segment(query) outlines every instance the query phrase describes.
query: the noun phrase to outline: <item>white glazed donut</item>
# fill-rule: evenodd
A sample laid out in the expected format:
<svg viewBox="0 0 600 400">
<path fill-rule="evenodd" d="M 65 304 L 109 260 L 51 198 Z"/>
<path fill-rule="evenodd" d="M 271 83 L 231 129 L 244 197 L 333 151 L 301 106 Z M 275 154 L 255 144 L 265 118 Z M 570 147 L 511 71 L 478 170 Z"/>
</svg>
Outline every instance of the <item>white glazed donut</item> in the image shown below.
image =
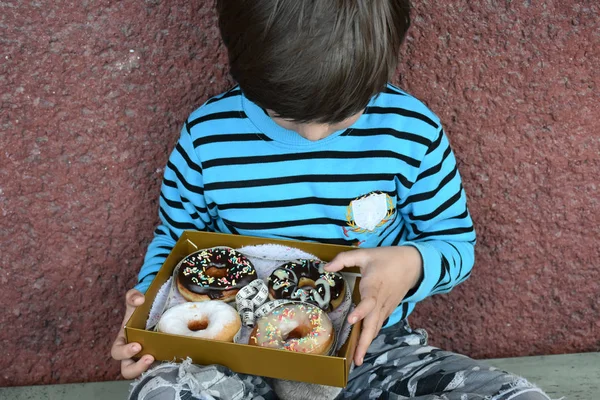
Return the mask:
<svg viewBox="0 0 600 400">
<path fill-rule="evenodd" d="M 241 321 L 236 309 L 221 301 L 206 301 L 204 302 L 188 302 L 173 307 L 167 310 L 160 318 L 157 328 L 159 332 L 228 342 L 232 342 L 235 336 L 241 328 Z"/>
</svg>

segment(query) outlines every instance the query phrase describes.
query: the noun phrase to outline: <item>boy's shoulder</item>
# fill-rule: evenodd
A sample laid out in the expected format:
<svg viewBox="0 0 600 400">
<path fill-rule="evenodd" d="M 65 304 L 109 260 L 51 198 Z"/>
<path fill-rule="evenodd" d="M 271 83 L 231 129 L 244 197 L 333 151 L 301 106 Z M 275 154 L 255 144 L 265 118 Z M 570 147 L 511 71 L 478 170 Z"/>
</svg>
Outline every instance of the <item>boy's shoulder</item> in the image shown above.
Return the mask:
<svg viewBox="0 0 600 400">
<path fill-rule="evenodd" d="M 436 114 L 431 111 L 423 102 L 409 93 L 395 85 L 388 83 L 385 89 L 378 98 L 384 103 L 401 106 L 409 110 L 420 113 L 429 118 L 436 123 L 439 124 L 439 119 Z"/>
<path fill-rule="evenodd" d="M 227 91 L 211 98 L 198 108 L 192 112 L 186 121 L 186 125 L 188 132 L 194 127 L 200 125 L 205 122 L 222 120 L 227 119 L 234 119 L 245 118 L 241 101 L 242 93 L 239 86 L 235 86 Z"/>
<path fill-rule="evenodd" d="M 385 88 L 372 102 L 369 106 L 368 112 L 371 114 L 379 114 L 385 118 L 393 121 L 395 125 L 401 124 L 404 129 L 413 133 L 422 134 L 426 136 L 433 135 L 437 135 L 442 126 L 440 119 L 428 106 L 418 99 L 402 89 L 389 83 Z"/>
</svg>

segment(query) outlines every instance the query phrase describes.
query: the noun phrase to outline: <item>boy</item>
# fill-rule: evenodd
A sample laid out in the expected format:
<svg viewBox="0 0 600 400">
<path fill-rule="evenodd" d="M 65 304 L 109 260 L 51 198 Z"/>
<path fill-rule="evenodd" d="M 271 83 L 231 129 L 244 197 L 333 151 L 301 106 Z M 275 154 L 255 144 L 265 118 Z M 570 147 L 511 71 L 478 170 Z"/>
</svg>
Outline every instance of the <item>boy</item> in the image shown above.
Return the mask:
<svg viewBox="0 0 600 400">
<path fill-rule="evenodd" d="M 182 231 L 188 229 L 353 245 L 361 249 L 338 255 L 326 268 L 331 271 L 359 265 L 363 277 L 360 287 L 362 301 L 349 316 L 349 323 L 364 322 L 348 386 L 338 398 L 504 399 L 523 400 L 549 399 L 539 389 L 512 375 L 491 369 L 483 363 L 426 346 L 427 337 L 423 330 L 411 330 L 405 321 L 417 302 L 433 294 L 444 293 L 469 277 L 474 260 L 475 234 L 454 157 L 438 118 L 416 99 L 387 83 L 396 68 L 400 47 L 410 23 L 408 0 L 217 0 L 220 29 L 229 54 L 231 73 L 239 86 L 209 101 L 188 118 L 165 170 L 159 213 L 162 221 L 147 252 L 136 289 L 127 293 L 126 321 L 135 308 Z M 234 374 L 221 367 L 186 367 L 178 371 L 174 366 L 153 371 L 134 390 L 131 398 L 148 398 L 159 395 L 147 388 L 170 388 L 198 398 L 210 387 L 213 398 L 276 398 L 265 379 Z M 126 344 L 121 331 L 111 351 L 114 358 L 121 361 L 123 377 L 133 378 L 145 371 L 154 360 L 147 354 L 136 362 L 130 358 L 142 350 L 138 343 Z"/>
</svg>

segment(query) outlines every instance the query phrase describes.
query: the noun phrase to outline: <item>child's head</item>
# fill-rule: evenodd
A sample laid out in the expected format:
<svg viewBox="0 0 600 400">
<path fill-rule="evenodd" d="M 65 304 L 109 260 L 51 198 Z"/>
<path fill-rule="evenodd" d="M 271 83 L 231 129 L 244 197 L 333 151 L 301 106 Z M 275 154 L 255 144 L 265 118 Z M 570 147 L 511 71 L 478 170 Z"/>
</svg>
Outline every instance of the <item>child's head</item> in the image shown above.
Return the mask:
<svg viewBox="0 0 600 400">
<path fill-rule="evenodd" d="M 362 111 L 373 96 L 382 91 L 396 68 L 400 47 L 410 24 L 410 0 L 217 0 L 221 34 L 229 53 L 231 73 L 249 99 L 283 118 L 299 122 L 310 122 L 331 124 L 338 123 Z"/>
</svg>

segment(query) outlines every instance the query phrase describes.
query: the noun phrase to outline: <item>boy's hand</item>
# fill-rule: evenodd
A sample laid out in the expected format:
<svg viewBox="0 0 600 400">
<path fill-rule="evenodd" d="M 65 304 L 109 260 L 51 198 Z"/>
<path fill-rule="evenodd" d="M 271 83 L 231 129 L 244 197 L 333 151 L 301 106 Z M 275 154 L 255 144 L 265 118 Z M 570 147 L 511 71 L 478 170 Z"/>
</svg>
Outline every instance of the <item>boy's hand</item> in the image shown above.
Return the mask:
<svg viewBox="0 0 600 400">
<path fill-rule="evenodd" d="M 147 370 L 154 361 L 154 358 L 150 355 L 145 355 L 137 361 L 130 359 L 141 351 L 141 345 L 137 343 L 126 343 L 124 331 L 124 326 L 133 313 L 135 308 L 143 304 L 145 300 L 144 295 L 139 291 L 135 289 L 131 289 L 126 294 L 126 312 L 120 329 L 116 339 L 113 344 L 111 351 L 112 358 L 121 362 L 121 374 L 126 379 L 133 379 L 137 377 Z"/>
<path fill-rule="evenodd" d="M 385 320 L 402 301 L 410 289 L 417 285 L 421 277 L 423 265 L 420 253 L 416 248 L 408 246 L 362 249 L 341 253 L 325 266 L 325 270 L 333 272 L 341 270 L 346 267 L 360 266 L 362 277 L 359 288 L 361 296 L 361 301 L 348 318 L 349 323 L 353 324 L 364 319 L 361 335 L 354 357 L 355 365 L 360 366 L 370 344 L 378 334 Z"/>
</svg>

